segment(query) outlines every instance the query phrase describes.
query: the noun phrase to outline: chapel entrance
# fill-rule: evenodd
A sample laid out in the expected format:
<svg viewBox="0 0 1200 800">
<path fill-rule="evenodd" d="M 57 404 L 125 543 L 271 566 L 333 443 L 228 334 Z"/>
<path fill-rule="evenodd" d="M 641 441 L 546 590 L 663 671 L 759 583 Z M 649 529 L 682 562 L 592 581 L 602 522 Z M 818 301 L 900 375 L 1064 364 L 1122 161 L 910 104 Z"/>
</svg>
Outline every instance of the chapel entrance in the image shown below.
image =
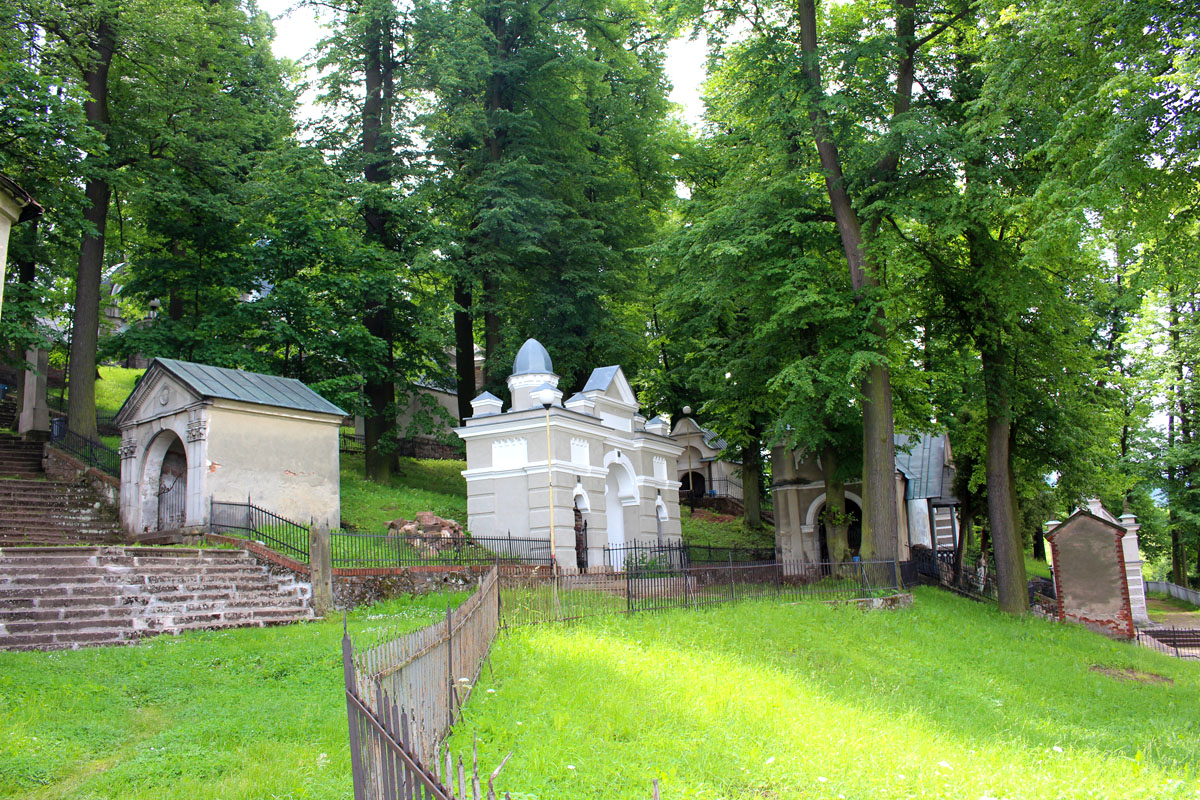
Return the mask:
<svg viewBox="0 0 1200 800">
<path fill-rule="evenodd" d="M 681 480 L 681 497 L 691 494 L 694 499 L 698 499 L 704 497 L 705 493 L 705 478 L 702 473 L 695 471 L 685 472 Z"/>
<path fill-rule="evenodd" d="M 847 534 L 846 549 L 841 560 L 850 560 L 860 555 L 862 539 L 861 509 L 853 500 L 846 498 L 845 503 L 846 511 L 851 519 Z M 832 526 L 827 526 L 824 520 L 825 507 L 823 503 L 818 515 L 819 531 L 820 561 L 825 563 L 837 560 L 833 554 L 832 539 Z"/>
<path fill-rule="evenodd" d="M 182 528 L 186 522 L 187 474 L 187 459 L 183 444 L 176 435 L 164 455 L 158 480 L 157 495 L 157 527 L 160 531 Z"/>
</svg>

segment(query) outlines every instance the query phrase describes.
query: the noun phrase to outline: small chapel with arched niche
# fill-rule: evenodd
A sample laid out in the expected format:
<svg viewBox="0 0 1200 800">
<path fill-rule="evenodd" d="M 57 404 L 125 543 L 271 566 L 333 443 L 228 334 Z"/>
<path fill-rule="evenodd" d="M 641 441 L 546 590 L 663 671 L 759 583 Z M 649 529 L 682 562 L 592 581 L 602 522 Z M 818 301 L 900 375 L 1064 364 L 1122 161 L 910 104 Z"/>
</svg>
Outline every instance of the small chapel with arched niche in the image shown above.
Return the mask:
<svg viewBox="0 0 1200 800">
<path fill-rule="evenodd" d="M 539 342 L 529 338 L 519 350 L 508 383 L 512 405 L 504 412 L 502 400 L 486 391 L 472 401 L 473 415 L 455 432 L 465 441 L 467 460 L 468 527 L 474 537 L 512 537 L 545 541 L 549 552 L 553 518 L 555 559 L 561 568 L 605 567 L 605 548 L 678 544 L 681 540 L 677 463 L 682 447 L 668 437 L 669 423 L 659 416 L 647 422 L 619 365 L 595 368 L 582 390 L 564 402 L 548 351 Z"/>
<path fill-rule="evenodd" d="M 340 525 L 340 487 L 338 433 L 345 413 L 298 380 L 156 357 L 114 419 L 121 431 L 121 524 L 131 536 L 207 526 L 212 501 L 248 502 L 295 521 L 326 521 L 332 528 Z"/>
</svg>

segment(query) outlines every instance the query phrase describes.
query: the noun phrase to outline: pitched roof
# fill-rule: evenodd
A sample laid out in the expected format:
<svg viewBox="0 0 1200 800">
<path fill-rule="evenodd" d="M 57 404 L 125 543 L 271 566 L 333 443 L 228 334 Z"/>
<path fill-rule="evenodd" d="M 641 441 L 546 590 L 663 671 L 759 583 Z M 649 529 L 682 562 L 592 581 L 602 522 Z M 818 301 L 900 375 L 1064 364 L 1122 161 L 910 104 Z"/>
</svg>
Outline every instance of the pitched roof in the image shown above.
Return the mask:
<svg viewBox="0 0 1200 800">
<path fill-rule="evenodd" d="M 909 436 L 898 434 L 895 438 L 896 449 L 895 456 L 896 468 L 907 476 L 906 499 L 919 499 L 948 497 L 952 495 L 952 485 L 946 467 L 945 437 L 941 434 L 921 434 L 917 436 Z"/>
<path fill-rule="evenodd" d="M 607 391 L 620 368 L 618 365 L 609 365 L 611 366 L 599 367 L 594 369 L 581 392 L 600 391 Z"/>
<path fill-rule="evenodd" d="M 299 380 L 164 358 L 155 358 L 146 372 L 158 365 L 202 398 L 217 398 L 268 406 L 344 416 L 346 412 L 322 397 Z"/>
</svg>

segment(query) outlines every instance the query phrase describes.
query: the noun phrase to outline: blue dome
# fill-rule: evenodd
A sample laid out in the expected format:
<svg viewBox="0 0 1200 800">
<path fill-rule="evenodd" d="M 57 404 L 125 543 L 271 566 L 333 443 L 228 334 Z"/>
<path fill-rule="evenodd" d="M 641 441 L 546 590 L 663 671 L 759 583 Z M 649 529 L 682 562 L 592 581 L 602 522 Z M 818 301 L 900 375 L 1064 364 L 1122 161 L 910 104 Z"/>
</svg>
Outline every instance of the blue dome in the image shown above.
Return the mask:
<svg viewBox="0 0 1200 800">
<path fill-rule="evenodd" d="M 535 339 L 531 338 L 526 340 L 518 352 L 514 364 L 512 375 L 539 374 L 554 374 L 551 359 L 545 347 Z"/>
</svg>

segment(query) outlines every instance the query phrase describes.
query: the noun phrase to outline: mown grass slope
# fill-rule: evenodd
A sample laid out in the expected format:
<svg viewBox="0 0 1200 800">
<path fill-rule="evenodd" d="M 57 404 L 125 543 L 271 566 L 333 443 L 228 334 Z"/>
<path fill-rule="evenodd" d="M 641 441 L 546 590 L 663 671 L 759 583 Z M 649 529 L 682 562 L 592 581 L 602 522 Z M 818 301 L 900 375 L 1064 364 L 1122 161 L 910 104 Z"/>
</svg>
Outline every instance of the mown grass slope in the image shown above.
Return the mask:
<svg viewBox="0 0 1200 800">
<path fill-rule="evenodd" d="M 761 603 L 602 620 L 574 626 L 517 630 L 498 641 L 491 657 L 496 677 L 477 688 L 451 744 L 466 753 L 477 734 L 483 764 L 492 765 L 513 750 L 503 785 L 516 798 L 646 798 L 653 778 L 661 779 L 663 798 L 1103 798 L 1196 797 L 1200 744 L 1200 665 L 1171 659 L 1070 626 L 1033 619 L 1015 619 L 939 590 L 923 589 L 911 611 L 870 613 L 815 604 L 789 606 Z M 1128 669 L 1145 674 L 1126 679 Z"/>
<path fill-rule="evenodd" d="M 364 455 L 343 453 L 341 457 L 341 515 L 343 526 L 350 525 L 367 532 L 385 532 L 388 521 L 402 517 L 412 520 L 419 511 L 431 511 L 439 516 L 456 520 L 466 526 L 466 483 L 461 473 L 466 467 L 465 461 L 400 458 L 400 471 L 386 485 L 366 480 Z"/>
<path fill-rule="evenodd" d="M 109 647 L 47 653 L 0 653 L 0 798 L 40 798 L 167 800 L 282 798 L 344 799 L 352 796 L 340 646 L 342 619 L 269 628 L 194 633 L 154 638 L 132 647 Z M 399 632 L 423 626 L 443 616 L 447 602 L 463 596 L 440 594 L 388 602 L 350 616 L 351 633 L 369 639 L 383 629 Z"/>
</svg>

